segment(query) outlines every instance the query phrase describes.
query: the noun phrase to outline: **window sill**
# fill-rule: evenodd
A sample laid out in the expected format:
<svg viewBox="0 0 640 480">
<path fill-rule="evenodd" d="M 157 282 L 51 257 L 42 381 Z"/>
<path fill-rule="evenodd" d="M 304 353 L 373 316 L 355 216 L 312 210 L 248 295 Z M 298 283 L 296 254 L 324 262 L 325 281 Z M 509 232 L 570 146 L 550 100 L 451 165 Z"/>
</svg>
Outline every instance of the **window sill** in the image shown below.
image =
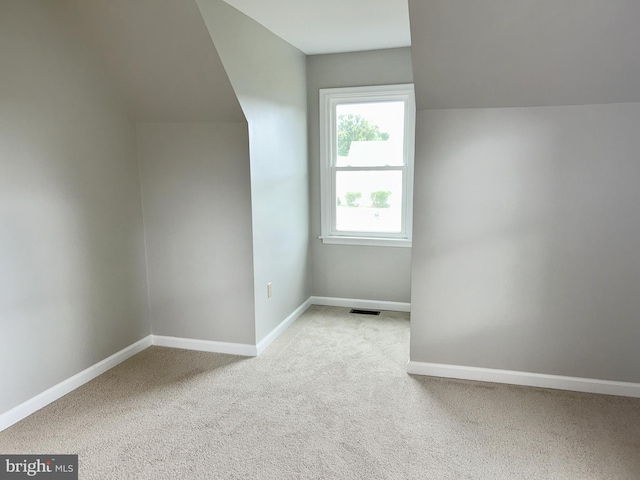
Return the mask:
<svg viewBox="0 0 640 480">
<path fill-rule="evenodd" d="M 412 240 L 393 238 L 356 237 L 340 236 L 321 236 L 317 238 L 322 240 L 323 244 L 340 245 L 368 246 L 387 247 L 396 247 L 411 248 L 412 244 Z"/>
</svg>

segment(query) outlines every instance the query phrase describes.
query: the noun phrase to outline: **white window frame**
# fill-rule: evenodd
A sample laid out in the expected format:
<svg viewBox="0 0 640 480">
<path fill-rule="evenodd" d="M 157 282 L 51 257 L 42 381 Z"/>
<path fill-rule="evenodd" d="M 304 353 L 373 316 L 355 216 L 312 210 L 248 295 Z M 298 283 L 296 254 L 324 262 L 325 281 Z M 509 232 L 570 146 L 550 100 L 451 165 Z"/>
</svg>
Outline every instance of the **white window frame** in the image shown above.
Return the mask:
<svg viewBox="0 0 640 480">
<path fill-rule="evenodd" d="M 320 129 L 321 187 L 321 239 L 325 244 L 342 244 L 376 246 L 411 247 L 412 231 L 414 147 L 415 143 L 415 100 L 413 84 L 319 89 Z M 405 105 L 404 146 L 404 162 L 403 166 L 359 167 L 337 167 L 337 140 L 336 107 L 341 104 L 352 103 L 385 102 L 383 101 L 403 101 Z M 402 229 L 400 233 L 372 232 L 345 232 L 336 230 L 336 171 L 362 171 L 364 170 L 375 171 L 403 171 Z"/>
</svg>

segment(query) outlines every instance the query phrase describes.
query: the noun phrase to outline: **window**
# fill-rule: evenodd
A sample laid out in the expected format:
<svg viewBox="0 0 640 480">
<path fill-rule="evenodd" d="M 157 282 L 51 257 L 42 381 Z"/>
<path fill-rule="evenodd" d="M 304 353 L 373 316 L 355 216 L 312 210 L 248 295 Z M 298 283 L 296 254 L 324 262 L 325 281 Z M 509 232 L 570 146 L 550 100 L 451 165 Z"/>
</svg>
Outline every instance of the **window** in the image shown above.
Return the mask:
<svg viewBox="0 0 640 480">
<path fill-rule="evenodd" d="M 322 238 L 324 243 L 411 247 L 412 229 L 412 201 L 415 107 L 413 85 L 392 85 L 386 86 L 320 89 L 321 198 Z"/>
</svg>

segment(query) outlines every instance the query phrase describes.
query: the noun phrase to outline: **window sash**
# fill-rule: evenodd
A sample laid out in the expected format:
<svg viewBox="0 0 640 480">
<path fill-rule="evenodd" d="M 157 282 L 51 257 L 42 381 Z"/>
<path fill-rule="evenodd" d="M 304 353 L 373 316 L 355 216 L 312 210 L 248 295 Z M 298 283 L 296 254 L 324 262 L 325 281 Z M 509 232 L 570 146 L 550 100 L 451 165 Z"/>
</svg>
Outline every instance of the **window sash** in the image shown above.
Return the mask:
<svg viewBox="0 0 640 480">
<path fill-rule="evenodd" d="M 331 184 L 331 226 L 330 235 L 338 237 L 346 237 L 403 238 L 407 238 L 406 211 L 408 199 L 407 192 L 407 166 L 363 167 L 339 167 L 333 166 L 331 175 L 332 179 Z M 337 230 L 337 199 L 338 197 L 336 189 L 337 183 L 337 173 L 342 171 L 353 172 L 392 171 L 398 171 L 402 173 L 402 198 L 400 207 L 401 209 L 401 228 L 399 232 L 364 231 L 346 230 Z"/>
</svg>

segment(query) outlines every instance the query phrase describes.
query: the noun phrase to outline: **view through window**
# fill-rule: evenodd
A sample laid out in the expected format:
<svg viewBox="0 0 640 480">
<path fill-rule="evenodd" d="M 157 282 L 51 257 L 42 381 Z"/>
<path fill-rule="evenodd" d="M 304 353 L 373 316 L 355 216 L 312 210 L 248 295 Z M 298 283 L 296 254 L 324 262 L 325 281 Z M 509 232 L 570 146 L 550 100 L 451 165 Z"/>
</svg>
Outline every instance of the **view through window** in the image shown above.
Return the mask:
<svg viewBox="0 0 640 480">
<path fill-rule="evenodd" d="M 337 123 L 337 145 L 336 166 L 346 169 L 336 169 L 336 231 L 379 232 L 393 232 L 398 233 L 402 231 L 402 179 L 404 124 L 404 102 L 377 102 L 372 103 L 341 104 L 336 107 Z"/>
</svg>

